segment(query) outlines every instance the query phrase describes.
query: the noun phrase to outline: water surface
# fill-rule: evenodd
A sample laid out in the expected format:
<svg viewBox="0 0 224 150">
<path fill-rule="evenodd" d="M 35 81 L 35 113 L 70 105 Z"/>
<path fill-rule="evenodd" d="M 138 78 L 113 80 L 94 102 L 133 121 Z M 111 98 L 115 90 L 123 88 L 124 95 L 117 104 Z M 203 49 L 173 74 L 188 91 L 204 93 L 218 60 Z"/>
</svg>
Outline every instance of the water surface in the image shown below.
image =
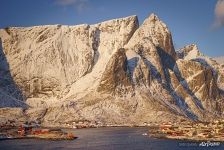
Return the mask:
<svg viewBox="0 0 224 150">
<path fill-rule="evenodd" d="M 214 149 L 219 150 L 224 150 L 224 144 L 221 143 L 221 145 L 216 147 L 203 147 L 199 146 L 198 147 L 199 143 L 189 142 L 176 140 L 158 139 L 151 138 L 147 136 L 143 136 L 142 134 L 147 132 L 149 128 L 140 128 L 118 127 L 114 128 L 103 128 L 81 129 L 64 129 L 73 133 L 80 138 L 70 141 L 56 141 L 33 139 L 11 140 L 4 140 L 0 141 L 0 150 L 7 150 L 11 149 L 16 150 L 59 150 L 63 149 L 70 150 L 74 149 L 101 150 L 189 150 L 199 150 L 203 149 L 210 150 Z"/>
</svg>

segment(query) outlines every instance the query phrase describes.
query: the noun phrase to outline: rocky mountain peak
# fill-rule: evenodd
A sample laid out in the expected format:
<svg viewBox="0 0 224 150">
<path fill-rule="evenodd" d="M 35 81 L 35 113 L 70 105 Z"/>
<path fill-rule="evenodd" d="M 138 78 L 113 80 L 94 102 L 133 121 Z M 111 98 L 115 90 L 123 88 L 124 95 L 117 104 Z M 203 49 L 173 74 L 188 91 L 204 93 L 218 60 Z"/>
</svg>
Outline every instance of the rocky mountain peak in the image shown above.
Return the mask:
<svg viewBox="0 0 224 150">
<path fill-rule="evenodd" d="M 143 23 L 143 24 L 141 27 L 143 28 L 145 36 L 151 38 L 151 40 L 154 44 L 159 50 L 163 51 L 169 55 L 174 59 L 176 59 L 176 55 L 173 44 L 172 37 L 171 33 L 168 28 L 164 22 L 160 20 L 158 16 L 154 14 L 151 14 Z"/>
<path fill-rule="evenodd" d="M 150 16 L 148 18 L 148 20 L 153 21 L 160 21 L 159 17 L 154 13 L 150 14 Z"/>
<path fill-rule="evenodd" d="M 178 57 L 178 58 L 183 59 L 189 60 L 192 59 L 196 58 L 200 56 L 204 56 L 203 55 L 200 51 L 197 45 L 195 44 L 192 44 L 188 45 L 182 48 L 177 51 Z"/>
</svg>

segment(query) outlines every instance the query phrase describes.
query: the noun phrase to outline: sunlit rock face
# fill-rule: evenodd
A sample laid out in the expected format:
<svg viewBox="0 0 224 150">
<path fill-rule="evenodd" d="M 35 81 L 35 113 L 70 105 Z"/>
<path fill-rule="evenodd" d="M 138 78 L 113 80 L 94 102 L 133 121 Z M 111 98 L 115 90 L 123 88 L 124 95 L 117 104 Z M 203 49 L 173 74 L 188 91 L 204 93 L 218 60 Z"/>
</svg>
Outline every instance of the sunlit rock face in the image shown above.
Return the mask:
<svg viewBox="0 0 224 150">
<path fill-rule="evenodd" d="M 223 99 L 224 76 L 223 72 L 224 68 L 223 68 L 222 64 L 218 63 L 219 62 L 214 59 L 209 57 L 201 53 L 197 45 L 193 44 L 184 47 L 177 51 L 178 57 L 179 57 L 178 64 L 185 63 L 181 66 L 186 66 L 184 67 L 179 67 L 185 70 L 181 72 L 183 73 L 185 80 L 186 78 L 189 82 L 189 88 L 191 88 L 193 92 L 199 100 L 202 100 L 202 105 L 208 110 L 213 111 L 218 110 L 216 109 L 221 110 L 221 114 L 223 111 L 223 103 L 222 105 Z M 210 101 L 212 100 L 216 99 L 215 100 L 217 101 Z M 189 73 L 191 74 L 189 77 Z"/>
<path fill-rule="evenodd" d="M 191 60 L 189 59 L 194 59 L 198 57 L 203 56 L 203 55 L 198 48 L 196 44 L 190 44 L 192 45 L 188 45 L 183 48 L 181 48 L 181 49 L 177 51 L 177 54 L 180 59 Z"/>
<path fill-rule="evenodd" d="M 26 109 L 24 113 L 29 121 L 34 120 L 40 122 L 44 125 L 49 126 L 56 126 L 81 120 L 86 120 L 90 122 L 99 122 L 103 124 L 130 125 L 140 125 L 147 122 L 177 121 L 182 118 L 186 118 L 194 120 L 209 120 L 215 117 L 220 117 L 223 112 L 223 96 L 220 82 L 222 77 L 217 69 L 222 67 L 217 64 L 211 63 L 212 61 L 200 53 L 196 45 L 187 46 L 176 52 L 174 48 L 171 33 L 166 25 L 155 14 L 151 14 L 139 27 L 137 16 L 133 16 L 107 21 L 93 25 L 86 25 L 86 24 L 74 26 L 54 25 L 27 27 L 12 27 L 0 30 L 1 47 L 0 48 L 0 59 L 1 63 L 0 68 L 0 103 L 1 107 L 22 107 Z"/>
</svg>

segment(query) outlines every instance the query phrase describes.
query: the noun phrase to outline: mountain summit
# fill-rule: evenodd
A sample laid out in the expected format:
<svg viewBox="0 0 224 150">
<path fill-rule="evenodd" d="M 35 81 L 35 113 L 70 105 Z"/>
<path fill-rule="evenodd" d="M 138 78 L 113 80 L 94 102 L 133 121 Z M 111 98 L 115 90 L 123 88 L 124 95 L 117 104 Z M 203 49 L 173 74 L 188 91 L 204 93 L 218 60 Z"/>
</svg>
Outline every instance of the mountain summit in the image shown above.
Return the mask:
<svg viewBox="0 0 224 150">
<path fill-rule="evenodd" d="M 76 26 L 54 25 L 27 27 L 11 27 L 0 30 L 0 39 L 1 43 L 0 52 L 0 99 L 0 106 L 5 110 L 0 112 L 9 114 L 18 109 L 24 109 L 17 118 L 25 118 L 31 121 L 36 121 L 47 126 L 63 126 L 68 123 L 76 122 L 84 120 L 105 125 L 141 125 L 144 123 L 170 121 L 177 121 L 183 119 L 206 121 L 216 118 L 223 117 L 224 107 L 224 96 L 222 86 L 224 82 L 222 72 L 223 66 L 218 64 L 214 64 L 214 60 L 201 54 L 196 45 L 187 46 L 176 52 L 173 45 L 172 35 L 167 26 L 153 13 L 139 26 L 137 15 L 124 18 L 116 19 L 92 25 L 85 24 Z M 4 117 L 1 119 L 6 121 L 11 118 Z"/>
</svg>

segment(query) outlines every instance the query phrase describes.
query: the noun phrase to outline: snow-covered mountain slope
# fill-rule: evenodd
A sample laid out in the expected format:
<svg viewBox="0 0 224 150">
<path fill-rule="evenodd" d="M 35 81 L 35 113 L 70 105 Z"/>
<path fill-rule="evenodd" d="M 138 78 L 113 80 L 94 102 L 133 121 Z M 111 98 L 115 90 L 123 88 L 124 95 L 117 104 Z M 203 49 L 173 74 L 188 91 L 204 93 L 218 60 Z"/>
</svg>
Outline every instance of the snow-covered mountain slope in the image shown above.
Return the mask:
<svg viewBox="0 0 224 150">
<path fill-rule="evenodd" d="M 119 125 L 130 124 L 140 125 L 147 122 L 177 121 L 183 118 L 195 120 L 209 120 L 215 117 L 222 117 L 223 110 L 223 96 L 218 85 L 220 78 L 216 73 L 215 68 L 211 68 L 209 64 L 197 59 L 202 57 L 196 45 L 189 46 L 176 53 L 173 46 L 172 37 L 171 33 L 166 25 L 155 14 L 151 14 L 140 27 L 137 17 L 133 16 L 107 21 L 93 25 L 89 25 L 65 26 L 61 25 L 39 26 L 24 28 L 8 28 L 0 30 L 0 38 L 2 42 L 1 55 L 1 70 L 0 90 L 9 97 L 2 96 L 0 107 L 13 106 L 27 107 L 25 113 L 30 120 L 38 120 L 44 125 L 48 125 L 56 126 L 81 120 L 86 120 L 92 122 L 100 122 L 103 124 L 115 124 Z"/>
</svg>

